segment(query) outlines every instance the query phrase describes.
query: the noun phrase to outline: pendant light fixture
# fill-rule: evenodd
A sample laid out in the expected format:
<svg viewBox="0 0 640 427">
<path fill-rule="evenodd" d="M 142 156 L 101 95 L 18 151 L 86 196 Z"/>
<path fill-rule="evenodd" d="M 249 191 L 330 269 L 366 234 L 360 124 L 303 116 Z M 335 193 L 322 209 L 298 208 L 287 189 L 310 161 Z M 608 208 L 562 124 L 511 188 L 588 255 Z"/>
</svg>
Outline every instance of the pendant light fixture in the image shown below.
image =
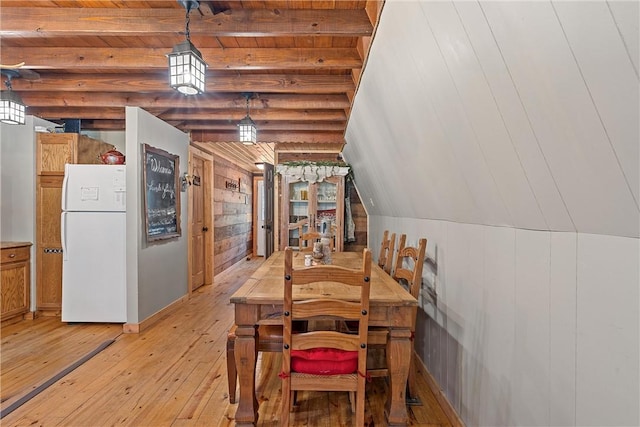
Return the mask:
<svg viewBox="0 0 640 427">
<path fill-rule="evenodd" d="M 8 90 L 0 91 L 0 122 L 11 124 L 25 125 L 26 116 L 25 112 L 26 107 L 20 96 L 12 90 L 11 79 L 19 75 L 17 71 L 3 69 L 2 74 L 6 76 L 5 85 Z"/>
<path fill-rule="evenodd" d="M 168 55 L 170 86 L 185 95 L 193 95 L 200 94 L 205 92 L 205 84 L 207 64 L 204 61 L 201 54 L 190 41 L 190 33 L 189 29 L 190 15 L 191 10 L 199 7 L 199 1 L 191 0 L 178 0 L 186 10 L 186 41 L 178 44 L 173 48 L 172 52 Z"/>
<path fill-rule="evenodd" d="M 257 140 L 257 129 L 254 121 L 250 118 L 249 111 L 249 99 L 254 95 L 251 93 L 243 93 L 246 99 L 246 103 L 247 115 L 238 123 L 239 133 L 239 140 L 245 145 L 252 145 L 256 144 Z"/>
</svg>

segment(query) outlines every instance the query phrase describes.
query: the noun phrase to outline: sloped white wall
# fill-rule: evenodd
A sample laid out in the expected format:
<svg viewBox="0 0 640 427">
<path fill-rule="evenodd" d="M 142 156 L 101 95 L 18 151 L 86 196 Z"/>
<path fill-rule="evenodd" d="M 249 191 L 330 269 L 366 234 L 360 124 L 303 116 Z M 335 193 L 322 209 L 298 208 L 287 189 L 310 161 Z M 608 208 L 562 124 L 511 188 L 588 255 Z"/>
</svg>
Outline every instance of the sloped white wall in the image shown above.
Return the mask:
<svg viewBox="0 0 640 427">
<path fill-rule="evenodd" d="M 467 425 L 640 425 L 639 309 L 640 299 L 640 212 L 638 208 L 640 180 L 638 32 L 638 2 L 397 1 L 387 0 L 355 100 L 346 134 L 345 159 L 353 166 L 358 190 L 370 216 L 370 247 L 377 248 L 384 229 L 406 234 L 413 244 L 421 237 L 428 238 L 428 254 L 436 265 L 426 264 L 422 285 L 437 288 L 437 303 L 421 299 L 415 348 Z"/>
<path fill-rule="evenodd" d="M 386 3 L 355 101 L 346 134 L 345 154 L 358 173 L 359 190 L 370 213 L 522 228 L 639 237 L 640 149 L 638 71 L 637 67 L 638 25 L 629 23 L 628 15 L 638 16 L 638 2 L 551 2 L 391 1 Z M 424 188 L 419 197 L 406 198 L 403 190 L 408 184 L 411 189 Z M 383 174 L 389 169 L 403 174 Z"/>
</svg>

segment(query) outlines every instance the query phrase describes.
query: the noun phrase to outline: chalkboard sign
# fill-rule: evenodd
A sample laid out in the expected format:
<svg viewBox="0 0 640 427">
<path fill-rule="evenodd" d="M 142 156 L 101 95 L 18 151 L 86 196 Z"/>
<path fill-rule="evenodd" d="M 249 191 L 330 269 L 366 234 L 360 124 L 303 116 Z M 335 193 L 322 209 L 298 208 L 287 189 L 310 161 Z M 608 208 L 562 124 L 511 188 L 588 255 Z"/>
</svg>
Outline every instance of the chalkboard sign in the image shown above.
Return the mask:
<svg viewBox="0 0 640 427">
<path fill-rule="evenodd" d="M 180 221 L 179 163 L 179 156 L 171 154 L 163 150 L 144 144 L 144 162 L 143 177 L 145 194 L 144 195 L 144 212 L 147 241 L 152 241 L 177 237 L 181 236 Z"/>
</svg>

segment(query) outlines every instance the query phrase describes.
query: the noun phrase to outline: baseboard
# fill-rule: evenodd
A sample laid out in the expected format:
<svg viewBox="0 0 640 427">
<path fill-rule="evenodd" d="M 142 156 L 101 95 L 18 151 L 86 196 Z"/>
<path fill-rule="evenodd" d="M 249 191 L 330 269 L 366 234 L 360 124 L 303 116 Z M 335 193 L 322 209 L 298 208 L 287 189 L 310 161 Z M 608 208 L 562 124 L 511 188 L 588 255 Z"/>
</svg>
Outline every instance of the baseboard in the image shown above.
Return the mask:
<svg viewBox="0 0 640 427">
<path fill-rule="evenodd" d="M 34 317 L 61 317 L 61 310 L 62 309 L 59 308 L 55 309 L 39 309 L 35 311 Z"/>
<path fill-rule="evenodd" d="M 426 367 L 422 360 L 414 352 L 414 360 L 419 363 L 424 377 L 432 393 L 436 398 L 439 404 L 453 427 L 464 427 L 465 425 L 447 398 L 442 389 Z"/>
<path fill-rule="evenodd" d="M 152 315 L 139 323 L 125 323 L 123 326 L 123 333 L 132 334 L 139 333 L 146 329 L 150 327 L 164 316 L 166 315 L 182 304 L 189 300 L 189 296 L 185 295 Z"/>
</svg>

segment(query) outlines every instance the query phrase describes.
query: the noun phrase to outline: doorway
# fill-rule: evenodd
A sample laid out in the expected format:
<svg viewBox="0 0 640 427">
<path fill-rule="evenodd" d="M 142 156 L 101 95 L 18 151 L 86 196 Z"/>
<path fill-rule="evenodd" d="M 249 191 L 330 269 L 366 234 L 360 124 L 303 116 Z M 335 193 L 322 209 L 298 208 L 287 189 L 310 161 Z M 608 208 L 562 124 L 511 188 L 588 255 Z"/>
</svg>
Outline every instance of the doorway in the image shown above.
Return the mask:
<svg viewBox="0 0 640 427">
<path fill-rule="evenodd" d="M 188 289 L 190 294 L 202 285 L 213 283 L 213 240 L 213 156 L 195 147 L 189 146 L 189 157 L 188 176 L 184 182 L 187 188 L 189 204 L 188 217 L 188 229 L 189 243 L 188 252 L 189 280 Z"/>
<path fill-rule="evenodd" d="M 274 169 L 273 165 L 265 163 L 262 176 L 254 175 L 253 184 L 253 254 L 256 256 L 270 257 L 274 249 Z"/>
</svg>

